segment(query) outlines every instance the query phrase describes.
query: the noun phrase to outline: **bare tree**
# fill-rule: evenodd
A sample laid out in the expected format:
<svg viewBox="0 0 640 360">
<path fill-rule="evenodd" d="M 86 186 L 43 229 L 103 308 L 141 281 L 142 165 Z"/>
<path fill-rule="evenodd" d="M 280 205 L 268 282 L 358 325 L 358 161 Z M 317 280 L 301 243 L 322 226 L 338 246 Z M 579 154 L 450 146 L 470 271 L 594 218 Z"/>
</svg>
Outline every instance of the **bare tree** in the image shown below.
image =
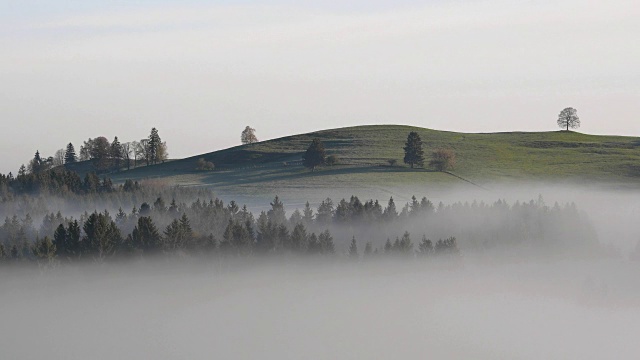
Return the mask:
<svg viewBox="0 0 640 360">
<path fill-rule="evenodd" d="M 121 156 L 126 162 L 127 170 L 130 170 L 131 160 L 131 156 L 133 152 L 133 149 L 132 142 L 121 143 Z"/>
<path fill-rule="evenodd" d="M 80 161 L 84 161 L 92 159 L 91 154 L 92 150 L 94 146 L 94 139 L 89 138 L 88 140 L 83 142 L 83 144 L 80 148 L 78 159 Z"/>
<path fill-rule="evenodd" d="M 149 139 L 142 139 L 138 142 L 137 147 L 137 159 L 142 160 L 140 161 L 144 160 L 147 166 L 150 164 L 151 159 L 150 154 L 149 143 Z"/>
<path fill-rule="evenodd" d="M 138 141 L 133 141 L 130 143 L 130 147 L 133 155 L 134 164 L 134 168 L 137 167 L 137 160 L 141 157 L 140 150 L 140 145 Z"/>
<path fill-rule="evenodd" d="M 166 143 L 167 142 L 161 142 L 158 147 L 156 151 L 156 161 L 159 161 L 163 163 L 167 160 L 169 155 L 168 153 L 168 149 Z"/>
<path fill-rule="evenodd" d="M 52 165 L 55 166 L 59 166 L 64 165 L 65 161 L 65 156 L 66 152 L 65 149 L 58 149 L 53 157 Z"/>
<path fill-rule="evenodd" d="M 569 107 L 562 110 L 558 117 L 557 123 L 560 128 L 566 128 L 566 131 L 569 131 L 569 127 L 573 129 L 580 127 L 580 121 L 577 115 L 577 110 L 571 107 Z"/>
<path fill-rule="evenodd" d="M 242 131 L 241 136 L 241 140 L 242 144 L 252 144 L 256 142 L 258 142 L 258 140 L 255 134 L 255 129 L 250 127 L 251 126 L 246 126 L 246 128 Z"/>
</svg>

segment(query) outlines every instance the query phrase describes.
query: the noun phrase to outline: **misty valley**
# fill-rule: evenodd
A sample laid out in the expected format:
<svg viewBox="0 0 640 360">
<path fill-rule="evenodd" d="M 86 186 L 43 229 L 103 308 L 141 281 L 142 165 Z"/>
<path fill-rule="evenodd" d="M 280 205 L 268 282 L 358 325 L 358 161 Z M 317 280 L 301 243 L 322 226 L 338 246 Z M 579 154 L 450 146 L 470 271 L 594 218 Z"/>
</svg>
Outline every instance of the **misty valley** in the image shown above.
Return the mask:
<svg viewBox="0 0 640 360">
<path fill-rule="evenodd" d="M 0 352 L 8 358 L 227 358 L 231 359 L 424 358 L 630 358 L 637 352 L 629 346 L 640 322 L 640 286 L 636 285 L 640 264 L 640 228 L 635 227 L 640 197 L 631 184 L 616 189 L 600 184 L 540 181 L 523 182 L 485 181 L 480 185 L 457 172 L 456 153 L 449 149 L 436 150 L 427 166 L 419 133 L 409 132 L 404 168 L 393 161 L 368 165 L 325 153 L 324 142 L 315 137 L 299 161 L 299 153 L 256 154 L 250 126 L 242 135 L 247 144 L 230 152 L 174 161 L 119 158 L 107 149 L 123 149 L 117 138 L 110 144 L 105 138 L 89 139 L 80 149 L 88 159 L 78 162 L 70 143 L 62 164 L 38 154 L 16 174 L 0 174 L 0 304 L 0 316 L 7 325 L 0 339 Z M 154 128 L 151 137 L 167 151 Z M 29 346 L 35 338 L 46 347 Z M 62 343 L 54 334 L 66 334 Z"/>
</svg>

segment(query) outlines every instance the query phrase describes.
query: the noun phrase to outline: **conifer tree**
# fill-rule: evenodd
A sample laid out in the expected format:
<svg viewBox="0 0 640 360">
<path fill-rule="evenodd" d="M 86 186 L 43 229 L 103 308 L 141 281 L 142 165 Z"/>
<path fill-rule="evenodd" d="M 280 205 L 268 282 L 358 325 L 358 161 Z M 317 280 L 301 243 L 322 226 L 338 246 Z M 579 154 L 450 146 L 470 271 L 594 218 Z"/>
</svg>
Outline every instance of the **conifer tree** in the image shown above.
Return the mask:
<svg viewBox="0 0 640 360">
<path fill-rule="evenodd" d="M 393 249 L 392 243 L 391 242 L 389 238 L 388 237 L 385 243 L 384 250 L 386 254 L 390 253 Z"/>
<path fill-rule="evenodd" d="M 148 149 L 150 162 L 155 165 L 159 159 L 158 156 L 160 146 L 162 146 L 162 142 L 157 130 L 154 126 L 152 129 L 148 139 Z"/>
<path fill-rule="evenodd" d="M 305 207 L 303 211 L 303 218 L 302 216 L 303 221 L 307 227 L 311 225 L 313 222 L 313 210 L 310 206 L 309 202 L 307 201 L 305 205 Z"/>
<path fill-rule="evenodd" d="M 123 151 L 121 143 L 119 141 L 117 136 L 116 136 L 111 144 L 110 155 L 113 161 L 113 165 L 116 171 L 119 171 L 121 167 L 121 163 L 123 156 Z"/>
<path fill-rule="evenodd" d="M 358 259 L 359 256 L 355 236 L 353 236 L 349 249 L 349 257 L 353 259 Z"/>
<path fill-rule="evenodd" d="M 314 171 L 316 167 L 325 163 L 325 149 L 323 143 L 317 138 L 312 140 L 312 142 L 308 148 L 303 156 L 303 165 L 308 168 Z"/>
<path fill-rule="evenodd" d="M 286 221 L 286 214 L 284 208 L 284 204 L 280 201 L 278 196 L 276 195 L 273 202 L 271 204 L 270 202 L 271 208 L 267 213 L 267 215 L 269 220 L 272 224 L 277 225 L 284 224 Z"/>
<path fill-rule="evenodd" d="M 383 213 L 383 217 L 387 220 L 389 221 L 393 221 L 397 219 L 398 218 L 398 214 L 395 203 L 393 199 L 393 197 L 390 197 L 388 204 Z"/>
<path fill-rule="evenodd" d="M 335 252 L 334 241 L 333 243 L 333 238 L 330 233 L 329 230 L 324 230 L 319 236 L 319 241 L 321 249 L 322 254 L 332 254 Z"/>
<path fill-rule="evenodd" d="M 400 244 L 399 249 L 402 253 L 406 254 L 410 254 L 413 250 L 413 244 L 411 240 L 410 235 L 408 231 L 405 231 L 401 240 L 400 239 Z"/>
<path fill-rule="evenodd" d="M 113 255 L 122 247 L 123 241 L 120 231 L 115 223 L 111 219 L 110 215 L 105 210 L 105 213 L 99 213 L 95 212 L 89 216 L 83 227 L 85 236 L 82 238 L 83 253 L 87 255 L 92 256 L 97 259 L 103 259 Z"/>
<path fill-rule="evenodd" d="M 67 237 L 67 232 L 65 226 L 62 224 L 60 224 L 55 231 L 54 234 L 53 244 L 55 245 L 58 255 L 65 258 L 68 258 L 68 250 L 66 245 Z"/>
<path fill-rule="evenodd" d="M 307 252 L 310 254 L 316 254 L 321 253 L 322 249 L 320 242 L 319 243 L 318 238 L 315 233 L 313 233 L 309 236 Z"/>
<path fill-rule="evenodd" d="M 75 149 L 72 143 L 69 143 L 66 148 L 65 154 L 64 157 L 64 163 L 67 164 L 71 164 L 76 162 L 77 160 Z"/>
<path fill-rule="evenodd" d="M 130 245 L 133 250 L 141 250 L 147 253 L 155 253 L 161 250 L 162 244 L 162 239 L 151 217 L 139 217 L 137 225 L 133 230 L 130 239 L 131 241 Z"/>
<path fill-rule="evenodd" d="M 409 164 L 413 170 L 414 165 L 422 166 L 424 162 L 424 151 L 423 151 L 421 138 L 417 132 L 410 132 L 407 138 L 404 149 L 405 153 L 404 159 L 404 163 Z"/>
<path fill-rule="evenodd" d="M 431 240 L 427 239 L 426 235 L 423 235 L 422 241 L 420 242 L 419 246 L 418 253 L 423 256 L 430 255 L 433 253 L 434 249 L 433 250 L 433 245 Z"/>
<path fill-rule="evenodd" d="M 41 240 L 37 238 L 32 250 L 35 257 L 40 260 L 45 261 L 49 263 L 53 262 L 56 256 L 56 246 L 47 235 Z"/>
<path fill-rule="evenodd" d="M 291 250 L 295 252 L 301 252 L 306 250 L 307 244 L 307 233 L 305 228 L 302 223 L 297 223 L 294 228 L 291 234 L 290 238 L 290 242 Z"/>
<path fill-rule="evenodd" d="M 371 242 L 367 242 L 365 246 L 364 255 L 366 257 L 367 257 L 371 256 L 373 251 Z"/>
</svg>

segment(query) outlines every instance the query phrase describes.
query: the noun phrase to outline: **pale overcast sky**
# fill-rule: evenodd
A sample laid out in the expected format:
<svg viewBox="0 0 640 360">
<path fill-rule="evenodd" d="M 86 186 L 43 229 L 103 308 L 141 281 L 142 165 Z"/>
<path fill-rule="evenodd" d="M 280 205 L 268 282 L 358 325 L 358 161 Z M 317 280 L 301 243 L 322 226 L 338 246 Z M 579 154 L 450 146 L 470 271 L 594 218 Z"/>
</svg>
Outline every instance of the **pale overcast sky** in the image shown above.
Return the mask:
<svg viewBox="0 0 640 360">
<path fill-rule="evenodd" d="M 588 1 L 523 1 L 519 0 L 455 1 L 340 1 L 187 1 L 5 0 L 0 3 L 0 143 L 4 154 L 0 159 L 0 172 L 14 171 L 33 156 L 36 149 L 48 156 L 72 141 L 78 150 L 84 139 L 100 136 L 128 141 L 144 138 L 155 125 L 173 157 L 186 157 L 239 144 L 240 131 L 248 124 L 256 128 L 260 140 L 327 128 L 366 124 L 405 124 L 444 130 L 474 132 L 555 130 L 557 114 L 566 106 L 576 107 L 583 124 L 580 132 L 640 136 L 640 5 L 637 0 Z"/>
</svg>

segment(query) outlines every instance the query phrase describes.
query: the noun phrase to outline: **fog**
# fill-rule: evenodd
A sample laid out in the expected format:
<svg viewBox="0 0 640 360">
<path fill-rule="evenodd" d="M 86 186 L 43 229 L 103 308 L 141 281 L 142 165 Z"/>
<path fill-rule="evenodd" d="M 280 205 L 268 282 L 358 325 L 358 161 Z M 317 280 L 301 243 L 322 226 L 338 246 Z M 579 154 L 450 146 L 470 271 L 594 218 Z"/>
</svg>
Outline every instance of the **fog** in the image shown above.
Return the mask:
<svg viewBox="0 0 640 360">
<path fill-rule="evenodd" d="M 4 270 L 0 278 L 0 316 L 5 324 L 0 333 L 0 352 L 4 358 L 99 359 L 212 359 L 354 359 L 375 358 L 574 359 L 637 359 L 640 350 L 635 344 L 640 325 L 640 288 L 637 283 L 638 264 L 615 260 L 581 262 L 577 261 L 529 262 L 515 263 L 496 259 L 486 262 L 466 257 L 458 261 L 414 262 L 397 263 L 388 261 L 319 263 L 284 260 L 277 263 L 257 262 L 242 264 L 178 262 L 120 264 L 59 268 L 45 272 L 20 269 Z"/>
<path fill-rule="evenodd" d="M 437 207 L 433 217 L 402 220 L 384 226 L 351 224 L 329 226 L 336 243 L 336 256 L 297 256 L 285 253 L 273 256 L 226 257 L 218 254 L 192 256 L 180 253 L 164 257 L 64 263 L 29 262 L 22 265 L 6 262 L 0 266 L 0 320 L 0 356 L 6 358 L 95 359 L 360 359 L 377 358 L 422 359 L 426 358 L 521 359 L 636 359 L 640 354 L 636 339 L 640 329 L 640 262 L 630 259 L 640 237 L 640 194 L 635 190 L 609 190 L 581 185 L 492 185 L 483 189 L 466 186 L 437 190 L 420 186 L 388 189 L 365 189 L 360 193 L 328 192 L 321 189 L 303 194 L 285 191 L 284 201 L 287 219 L 307 199 L 315 210 L 320 200 L 329 196 L 336 203 L 352 194 L 364 201 L 377 198 L 384 207 L 392 194 L 399 212 L 412 195 L 427 197 Z M 415 250 L 423 233 L 434 241 L 447 236 L 458 236 L 460 256 L 375 256 L 350 259 L 345 255 L 351 236 L 356 236 L 360 255 L 368 241 L 381 250 L 384 238 L 400 236 L 409 230 Z M 502 198 L 511 208 L 516 203 L 544 202 L 549 210 L 508 214 L 487 210 L 457 211 L 472 203 L 491 205 Z M 255 215 L 269 206 L 269 198 L 246 201 Z M 97 198 L 94 208 L 115 211 L 117 200 Z M 212 192 L 175 191 L 186 202 Z M 553 220 L 555 203 L 576 217 Z M 497 237 L 485 239 L 491 246 L 480 246 L 472 241 L 494 231 Z M 70 203 L 59 199 L 48 206 L 77 211 Z M 153 201 L 154 190 L 146 189 L 136 200 Z M 441 201 L 458 212 L 437 209 Z M 527 223 L 539 224 L 535 227 L 520 226 Z M 520 229 L 532 230 L 522 236 Z M 195 216 L 191 225 L 199 226 Z"/>
</svg>

